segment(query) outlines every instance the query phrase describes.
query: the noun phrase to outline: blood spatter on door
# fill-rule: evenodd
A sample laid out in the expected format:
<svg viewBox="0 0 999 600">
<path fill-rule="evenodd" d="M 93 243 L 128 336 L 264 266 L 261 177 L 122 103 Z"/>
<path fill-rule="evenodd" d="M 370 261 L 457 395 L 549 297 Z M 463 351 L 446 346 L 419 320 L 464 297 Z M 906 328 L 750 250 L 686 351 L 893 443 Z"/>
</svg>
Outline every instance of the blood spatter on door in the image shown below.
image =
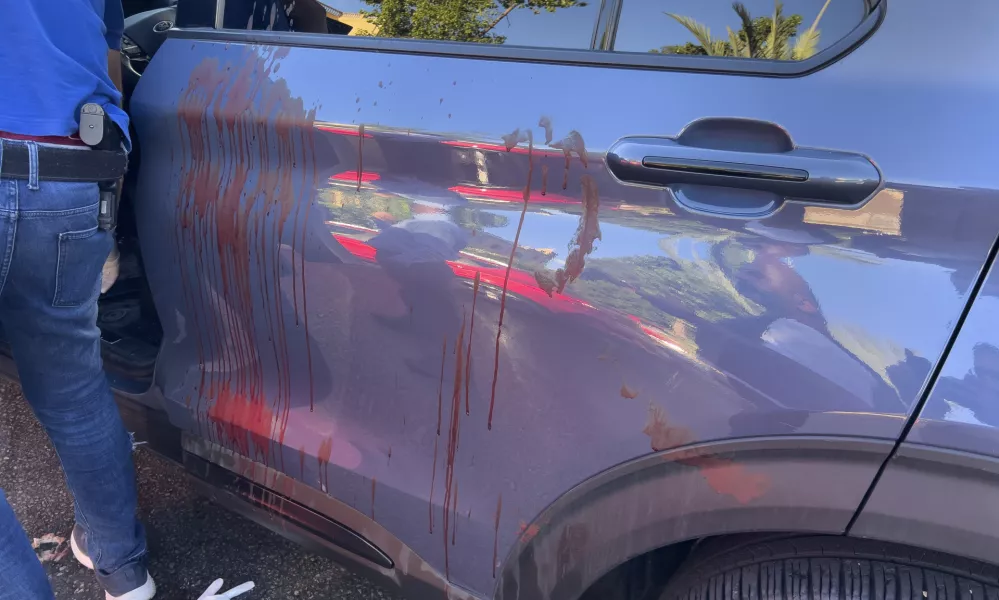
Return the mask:
<svg viewBox="0 0 999 600">
<path fill-rule="evenodd" d="M 631 388 L 626 385 L 628 384 L 622 384 L 620 391 L 621 397 L 628 399 L 633 399 L 637 398 L 640 392 Z"/>
<path fill-rule="evenodd" d="M 585 259 L 594 249 L 594 244 L 602 235 L 599 224 L 599 195 L 595 181 L 589 174 L 584 174 L 581 179 L 582 186 L 583 208 L 575 234 L 570 246 L 571 250 L 566 260 L 565 267 L 557 270 L 555 276 L 558 292 L 562 294 L 566 285 L 576 280 L 582 273 L 585 266 Z"/>
<path fill-rule="evenodd" d="M 523 192 L 523 205 L 515 235 L 511 246 L 511 250 L 504 276 L 502 288 L 495 346 L 493 375 L 487 423 L 487 429 L 491 430 L 499 371 L 499 356 L 504 316 L 510 276 L 523 227 L 530 197 L 534 167 L 534 155 L 533 132 L 529 129 L 522 133 L 518 129 L 503 138 L 509 151 L 519 142 L 512 140 L 520 140 L 521 136 L 528 142 L 528 169 L 527 178 Z"/>
<path fill-rule="evenodd" d="M 174 238 L 187 319 L 194 327 L 200 374 L 195 411 L 200 422 L 210 422 L 222 444 L 243 455 L 249 451 L 241 441 L 249 436 L 265 464 L 275 454 L 283 462 L 283 442 L 293 396 L 314 398 L 312 377 L 298 377 L 294 386 L 290 369 L 292 351 L 305 354 L 311 368 L 306 302 L 307 286 L 304 258 L 299 262 L 310 203 L 318 184 L 312 135 L 316 108 L 307 109 L 302 99 L 292 96 L 285 81 L 275 73 L 290 49 L 245 47 L 229 62 L 208 58 L 195 67 L 178 101 L 177 133 L 181 150 L 172 157 L 179 180 L 176 198 L 179 216 Z M 291 290 L 281 281 L 281 247 L 289 248 L 292 256 Z M 302 329 L 290 336 L 288 320 Z M 263 414 L 272 415 L 265 428 Z"/>
<path fill-rule="evenodd" d="M 769 479 L 765 474 L 751 472 L 731 459 L 717 456 L 703 455 L 699 456 L 684 456 L 669 459 L 696 468 L 711 488 L 718 493 L 730 496 L 739 502 L 745 504 L 763 495 L 769 487 Z M 652 450 L 661 451 L 693 443 L 696 439 L 693 433 L 688 428 L 671 425 L 664 409 L 657 405 L 650 404 L 648 419 L 642 432 L 649 437 Z"/>
<path fill-rule="evenodd" d="M 553 128 L 551 119 L 547 116 L 542 116 L 539 120 L 538 126 L 543 128 L 545 133 L 545 144 L 551 145 L 553 137 Z"/>
</svg>

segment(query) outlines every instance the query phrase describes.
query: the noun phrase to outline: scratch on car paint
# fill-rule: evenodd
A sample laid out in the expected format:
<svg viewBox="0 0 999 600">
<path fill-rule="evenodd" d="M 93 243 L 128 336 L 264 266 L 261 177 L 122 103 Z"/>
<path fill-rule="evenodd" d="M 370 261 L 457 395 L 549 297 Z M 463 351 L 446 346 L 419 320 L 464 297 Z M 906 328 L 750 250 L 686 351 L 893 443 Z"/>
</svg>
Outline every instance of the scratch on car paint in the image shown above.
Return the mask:
<svg viewBox="0 0 999 600">
<path fill-rule="evenodd" d="M 549 168 L 547 164 L 542 164 L 541 170 L 542 174 L 541 195 L 544 196 L 547 194 L 547 184 L 548 178 Z"/>
<path fill-rule="evenodd" d="M 487 429 L 491 431 L 495 402 L 496 391 L 499 369 L 499 355 L 502 331 L 509 280 L 520 238 L 530 197 L 534 166 L 533 149 L 533 134 L 532 130 L 527 130 L 524 135 L 528 142 L 528 170 L 527 181 L 523 191 L 523 205 L 518 225 L 513 242 L 503 281 L 495 347 L 493 375 L 487 425 Z M 516 139 L 520 140 L 519 130 L 515 130 L 511 135 Z M 508 136 L 504 136 L 504 140 L 507 144 L 508 150 L 512 149 Z"/>
<path fill-rule="evenodd" d="M 713 490 L 719 493 L 733 497 L 739 502 L 744 504 L 763 495 L 769 485 L 769 479 L 763 474 L 749 472 L 742 466 L 729 459 L 715 456 L 692 456 L 675 459 L 678 463 L 695 467 Z M 655 451 L 661 451 L 689 444 L 695 440 L 695 436 L 689 429 L 671 425 L 664 409 L 650 402 L 649 415 L 643 431 L 650 439 L 651 448 Z"/>
<path fill-rule="evenodd" d="M 628 399 L 633 399 L 637 398 L 640 392 L 632 389 L 627 386 L 627 384 L 622 384 L 620 391 L 621 397 Z"/>
<path fill-rule="evenodd" d="M 387 466 L 390 466 L 392 455 L 392 447 L 390 446 L 388 447 L 387 456 Z"/>
<path fill-rule="evenodd" d="M 300 480 L 304 481 L 305 452 L 304 446 L 298 448 L 300 467 Z"/>
<path fill-rule="evenodd" d="M 469 401 L 470 391 L 472 337 L 474 330 L 475 316 L 477 300 L 481 279 L 481 272 L 476 270 L 473 283 L 473 300 L 471 310 L 469 333 L 465 363 L 465 411 L 466 415 L 470 415 L 470 403 Z"/>
<path fill-rule="evenodd" d="M 193 71 L 179 99 L 177 129 L 181 142 L 177 204 L 181 216 L 175 233 L 184 299 L 197 331 L 201 383 L 198 387 L 197 419 L 203 419 L 202 402 L 206 397 L 215 403 L 208 409 L 208 420 L 229 419 L 227 424 L 214 424 L 218 440 L 245 455 L 250 449 L 238 446 L 246 436 L 234 430 L 267 412 L 278 417 L 270 419 L 269 430 L 247 430 L 266 465 L 273 450 L 283 460 L 282 448 L 291 402 L 290 350 L 281 300 L 280 259 L 286 225 L 291 225 L 291 253 L 300 252 L 296 227 L 304 226 L 301 205 L 317 187 L 312 130 L 316 108 L 306 111 L 301 99 L 292 97 L 285 81 L 272 75 L 289 50 L 246 47 L 239 59 L 222 67 L 216 58 L 205 59 Z M 263 359 L 256 324 L 265 321 L 274 357 L 277 385 L 272 394 L 265 392 Z M 298 279 L 302 281 L 303 310 L 306 292 L 304 256 L 298 268 L 292 263 L 294 310 L 298 323 Z M 263 298 L 264 320 L 255 314 L 254 297 Z M 189 281 L 199 282 L 196 290 L 191 289 Z M 308 322 L 303 336 L 308 345 Z M 309 377 L 310 399 L 315 394 Z M 255 283 L 259 293 L 252 292 Z"/>
<path fill-rule="evenodd" d="M 371 482 L 371 501 L 370 516 L 372 520 L 375 520 L 375 506 L 376 490 L 376 486 L 377 482 L 375 477 L 372 477 Z"/>
<path fill-rule="evenodd" d="M 498 543 L 499 527 L 502 509 L 502 494 L 499 494 L 498 497 L 494 520 L 494 542 L 492 566 L 492 575 L 495 580 L 498 560 Z"/>
<path fill-rule="evenodd" d="M 457 484 L 454 477 L 456 456 L 459 445 L 460 433 L 460 415 L 463 366 L 463 356 L 460 351 L 455 354 L 455 371 L 446 458 L 445 487 L 445 494 L 442 513 L 442 524 L 445 554 L 445 576 L 449 576 L 449 552 L 448 539 L 453 517 L 449 512 L 456 510 L 457 490 Z M 462 349 L 467 318 L 464 314 L 455 346 Z"/>
</svg>

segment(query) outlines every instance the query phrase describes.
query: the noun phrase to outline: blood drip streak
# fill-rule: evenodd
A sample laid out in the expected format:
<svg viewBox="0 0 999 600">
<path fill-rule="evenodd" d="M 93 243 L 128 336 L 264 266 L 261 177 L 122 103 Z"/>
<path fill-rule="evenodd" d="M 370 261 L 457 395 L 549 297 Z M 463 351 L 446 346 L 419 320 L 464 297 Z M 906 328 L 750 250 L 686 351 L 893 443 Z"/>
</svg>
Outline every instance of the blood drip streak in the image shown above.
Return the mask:
<svg viewBox="0 0 999 600">
<path fill-rule="evenodd" d="M 503 322 L 505 314 L 505 305 L 510 275 L 524 222 L 531 191 L 531 183 L 533 175 L 533 134 L 529 129 L 528 134 L 529 149 L 528 153 L 529 163 L 528 177 L 523 194 L 523 206 L 504 277 L 501 298 L 495 346 L 494 368 L 487 424 L 487 429 L 491 430 L 494 409 L 499 366 L 499 355 Z"/>
</svg>

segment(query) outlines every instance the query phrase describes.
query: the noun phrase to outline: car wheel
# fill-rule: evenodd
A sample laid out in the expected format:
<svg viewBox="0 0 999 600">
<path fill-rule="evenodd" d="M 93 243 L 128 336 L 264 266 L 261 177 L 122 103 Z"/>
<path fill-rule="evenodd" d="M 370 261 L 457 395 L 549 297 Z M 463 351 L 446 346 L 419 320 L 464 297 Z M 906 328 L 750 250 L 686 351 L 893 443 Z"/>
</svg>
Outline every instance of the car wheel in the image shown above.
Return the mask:
<svg viewBox="0 0 999 600">
<path fill-rule="evenodd" d="M 999 600 L 999 569 L 989 565 L 940 553 L 869 540 L 812 536 L 785 538 L 726 547 L 723 543 L 711 543 L 695 550 L 665 588 L 661 600 Z"/>
</svg>

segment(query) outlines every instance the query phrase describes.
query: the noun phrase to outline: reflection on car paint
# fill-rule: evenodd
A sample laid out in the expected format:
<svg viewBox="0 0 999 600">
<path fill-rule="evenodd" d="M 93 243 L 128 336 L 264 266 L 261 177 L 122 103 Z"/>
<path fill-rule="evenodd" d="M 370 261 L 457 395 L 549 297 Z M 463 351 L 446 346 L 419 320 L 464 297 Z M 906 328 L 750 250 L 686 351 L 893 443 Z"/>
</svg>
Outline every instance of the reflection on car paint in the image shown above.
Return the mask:
<svg viewBox="0 0 999 600">
<path fill-rule="evenodd" d="M 153 119 L 161 145 L 143 144 L 146 156 L 171 153 L 179 181 L 152 168 L 144 173 L 143 243 L 174 248 L 173 255 L 146 258 L 160 282 L 182 280 L 182 289 L 154 285 L 161 314 L 181 314 L 189 335 L 179 336 L 179 320 L 164 319 L 166 345 L 157 377 L 171 403 L 171 416 L 232 450 L 290 474 L 378 521 L 455 582 L 483 591 L 511 548 L 545 529 L 533 519 L 559 494 L 603 469 L 673 445 L 742 436 L 843 433 L 889 438 L 897 434 L 977 268 L 997 224 L 986 193 L 949 192 L 955 212 L 976 217 L 964 240 L 934 233 L 938 190 L 894 182 L 858 212 L 788 204 L 764 222 L 724 220 L 686 213 L 662 191 L 619 184 L 599 157 L 620 132 L 595 119 L 584 132 L 589 149 L 566 152 L 560 122 L 530 114 L 518 116 L 520 145 L 508 149 L 501 123 L 479 134 L 455 111 L 456 134 L 445 133 L 445 111 L 418 131 L 411 111 L 400 128 L 390 112 L 407 110 L 402 102 L 385 98 L 365 125 L 341 122 L 353 115 L 354 93 L 344 100 L 302 77 L 329 57 L 317 49 L 203 46 L 188 60 L 183 45 L 168 41 L 159 67 L 196 74 L 177 98 L 138 97 L 139 112 L 168 115 L 181 99 L 181 122 Z M 729 457 L 687 455 L 672 459 L 731 504 L 760 502 L 771 489 L 763 475 Z M 942 277 L 947 292 L 870 323 L 862 313 L 887 308 L 923 289 L 919 275 Z M 563 191 L 550 194 L 545 182 L 548 163 L 563 171 Z M 394 76 L 396 90 L 413 90 L 414 80 L 423 74 Z M 587 531 L 563 532 L 567 552 Z M 577 273 L 558 294 L 557 271 Z M 619 76 L 611 70 L 594 71 L 607 85 Z M 173 208 L 160 201 L 167 188 L 178 197 Z M 494 65 L 507 76 L 523 65 Z M 671 128 L 685 119 L 664 117 Z"/>
</svg>

